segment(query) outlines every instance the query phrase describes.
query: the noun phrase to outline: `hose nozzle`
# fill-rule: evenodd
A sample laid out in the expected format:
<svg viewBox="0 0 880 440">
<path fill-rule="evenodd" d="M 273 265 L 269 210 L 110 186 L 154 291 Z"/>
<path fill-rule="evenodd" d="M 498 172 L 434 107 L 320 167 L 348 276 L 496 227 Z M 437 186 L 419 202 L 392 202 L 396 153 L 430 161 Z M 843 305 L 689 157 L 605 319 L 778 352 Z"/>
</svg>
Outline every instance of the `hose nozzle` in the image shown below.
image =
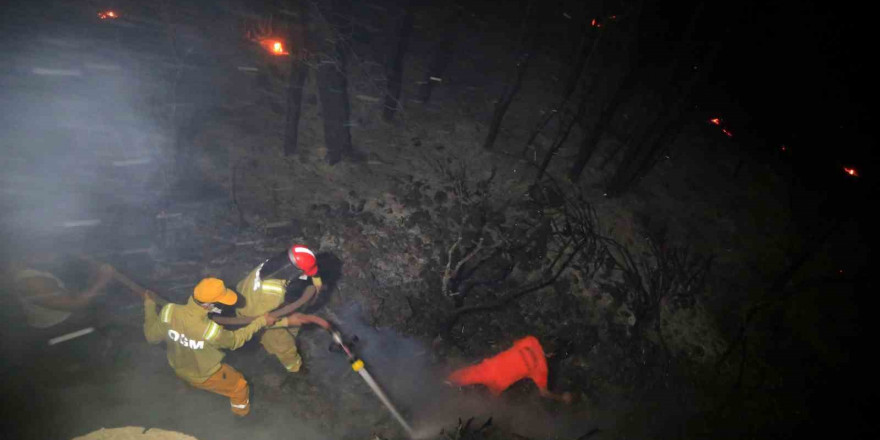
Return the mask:
<svg viewBox="0 0 880 440">
<path fill-rule="evenodd" d="M 342 336 L 340 332 L 334 328 L 334 329 L 330 330 L 330 331 L 333 341 L 340 345 L 344 345 L 344 340 L 343 342 Z"/>
</svg>

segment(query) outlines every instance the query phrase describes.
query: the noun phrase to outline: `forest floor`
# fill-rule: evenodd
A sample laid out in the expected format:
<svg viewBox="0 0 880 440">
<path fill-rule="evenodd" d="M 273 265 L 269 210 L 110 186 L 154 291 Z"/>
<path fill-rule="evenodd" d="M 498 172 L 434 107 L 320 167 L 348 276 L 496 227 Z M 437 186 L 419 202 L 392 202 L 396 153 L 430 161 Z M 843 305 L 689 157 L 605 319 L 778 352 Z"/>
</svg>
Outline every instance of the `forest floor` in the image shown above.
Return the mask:
<svg viewBox="0 0 880 440">
<path fill-rule="evenodd" d="M 106 225 L 85 235 L 86 249 L 172 301 L 183 302 L 201 277 L 218 276 L 233 285 L 264 259 L 298 241 L 316 250 L 327 289 L 324 300 L 310 312 L 329 318 L 349 336 L 359 336 L 355 349 L 422 438 L 525 438 L 594 439 L 668 437 L 686 434 L 687 422 L 702 400 L 698 390 L 677 387 L 679 370 L 649 361 L 662 349 L 656 333 L 646 340 L 636 340 L 632 305 L 600 283 L 620 276 L 610 272 L 602 281 L 577 268 L 566 269 L 552 286 L 530 293 L 502 308 L 469 314 L 444 327 L 455 307 L 482 304 L 531 279 L 555 245 L 545 238 L 542 253 L 510 257 L 520 267 L 510 280 L 457 301 L 440 288 L 451 247 L 461 236 L 469 209 L 500 215 L 499 224 L 544 220 L 529 202 L 535 167 L 518 153 L 534 122 L 558 97 L 545 79 L 560 68 L 553 55 L 541 56 L 511 109 L 493 152 L 481 149 L 499 82 L 509 66 L 483 54 L 509 51 L 510 42 L 480 39 L 477 32 L 466 32 L 460 45 L 471 50 L 457 58 L 427 105 L 405 101 L 394 123 L 380 121 L 380 103 L 352 98 L 352 139 L 363 158 L 328 166 L 323 158 L 320 111 L 310 77 L 301 129 L 299 154 L 286 158 L 279 151 L 284 130 L 283 64 L 262 58 L 260 69 L 280 69 L 281 75 L 216 75 L 217 94 L 192 137 L 190 175 L 183 186 L 167 186 L 159 176 L 140 183 L 165 188 L 160 203 L 135 204 L 116 201 Z M 4 384 L 4 431 L 16 438 L 72 438 L 104 427 L 143 426 L 183 432 L 200 439 L 273 438 L 392 439 L 406 436 L 340 354 L 329 351 L 330 339 L 322 330 L 306 329 L 297 337 L 306 371 L 290 375 L 254 341 L 227 356 L 227 362 L 243 372 L 253 386 L 253 415 L 240 421 L 230 415 L 226 399 L 188 388 L 173 375 L 162 348 L 147 345 L 142 336 L 140 303 L 116 285 L 95 313 L 99 331 L 51 349 L 34 369 L 13 371 Z M 597 213 L 596 231 L 614 239 L 635 255 L 649 254 L 648 235 L 714 260 L 706 292 L 687 305 L 663 305 L 659 315 L 666 327 L 661 334 L 676 358 L 700 371 L 726 349 L 725 331 L 736 322 L 733 312 L 753 288 L 786 262 L 779 238 L 789 223 L 786 214 L 768 215 L 787 194 L 770 169 L 751 163 L 733 178 L 738 157 L 724 137 L 698 120 L 688 124 L 671 152 L 632 192 L 615 199 L 604 198 L 602 189 L 622 140 L 610 135 L 578 184 L 567 186 Z M 443 383 L 448 372 L 505 349 L 514 340 L 529 334 L 537 336 L 550 356 L 551 389 L 574 392 L 576 400 L 571 406 L 541 399 L 532 383 L 518 383 L 498 399 L 479 389 L 457 389 Z M 414 96 L 429 42 L 413 40 L 403 96 Z M 350 97 L 375 95 L 369 63 L 352 63 Z M 583 133 L 578 128 L 549 169 L 552 176 L 563 174 Z M 461 188 L 476 189 L 494 173 L 482 206 L 464 207 Z M 432 16 L 420 13 L 415 25 L 430 28 Z M 531 162 L 540 157 L 549 140 L 541 137 Z M 489 270 L 500 270 L 509 260 L 489 261 Z M 473 417 L 469 431 L 458 428 Z M 474 19 L 473 26 L 492 26 Z"/>
</svg>

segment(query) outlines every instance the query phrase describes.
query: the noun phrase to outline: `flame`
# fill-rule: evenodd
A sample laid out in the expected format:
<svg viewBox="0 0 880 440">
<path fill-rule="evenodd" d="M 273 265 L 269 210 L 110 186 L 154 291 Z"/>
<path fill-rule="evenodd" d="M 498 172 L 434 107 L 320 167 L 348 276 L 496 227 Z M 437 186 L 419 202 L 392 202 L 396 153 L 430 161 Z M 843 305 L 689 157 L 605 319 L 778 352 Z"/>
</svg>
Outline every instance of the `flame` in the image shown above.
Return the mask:
<svg viewBox="0 0 880 440">
<path fill-rule="evenodd" d="M 856 177 L 860 176 L 855 168 L 847 167 L 843 167 L 844 172 L 851 176 Z"/>
<path fill-rule="evenodd" d="M 118 18 L 118 14 L 114 11 L 110 10 L 105 10 L 107 11 L 102 11 L 97 14 L 99 18 L 99 19 L 103 20 L 108 19 L 116 19 Z"/>
<path fill-rule="evenodd" d="M 721 123 L 721 119 L 716 117 L 716 118 L 709 119 L 708 123 L 709 122 L 714 125 L 720 125 Z"/>
<path fill-rule="evenodd" d="M 595 26 L 594 27 L 597 25 L 597 21 L 594 17 L 591 22 L 591 26 Z"/>
<path fill-rule="evenodd" d="M 728 136 L 728 137 L 732 137 L 733 136 L 732 132 L 731 132 L 725 128 L 722 128 L 722 132 Z"/>
<path fill-rule="evenodd" d="M 281 40 L 273 39 L 264 39 L 260 40 L 260 44 L 273 55 L 288 55 L 289 53 L 286 49 L 283 42 Z"/>
</svg>

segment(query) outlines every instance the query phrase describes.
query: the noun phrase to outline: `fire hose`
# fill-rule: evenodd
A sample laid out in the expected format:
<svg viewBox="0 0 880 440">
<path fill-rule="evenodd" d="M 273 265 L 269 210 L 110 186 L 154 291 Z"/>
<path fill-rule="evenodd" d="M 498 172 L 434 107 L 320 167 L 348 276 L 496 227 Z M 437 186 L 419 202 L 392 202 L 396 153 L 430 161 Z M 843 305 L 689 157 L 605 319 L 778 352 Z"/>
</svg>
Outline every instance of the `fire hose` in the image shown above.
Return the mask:
<svg viewBox="0 0 880 440">
<path fill-rule="evenodd" d="M 351 365 L 352 370 L 357 372 L 405 431 L 410 438 L 414 438 L 417 436 L 408 423 L 398 411 L 391 401 L 366 368 L 364 362 L 354 354 L 344 341 L 341 333 L 336 328 L 326 328 L 330 333 L 334 342 L 344 351 Z"/>
<path fill-rule="evenodd" d="M 308 303 L 313 300 L 317 293 L 317 289 L 313 286 L 307 286 L 300 298 L 293 302 L 282 306 L 270 312 L 269 315 L 277 319 L 293 314 L 297 310 Z M 141 286 L 117 270 L 113 270 L 113 275 L 114 279 L 125 285 L 128 289 L 142 297 L 148 296 L 156 303 L 163 306 L 170 302 L 154 292 Z M 247 325 L 257 317 L 230 317 L 216 316 L 211 319 L 217 323 L 223 325 Z M 313 317 L 323 322 L 324 326 L 317 322 L 308 321 L 313 323 L 323 327 L 329 331 L 329 325 L 322 318 Z M 81 258 L 99 266 L 101 263 L 85 255 L 80 255 Z M 302 316 L 314 316 L 312 315 L 307 315 L 299 314 Z"/>
</svg>

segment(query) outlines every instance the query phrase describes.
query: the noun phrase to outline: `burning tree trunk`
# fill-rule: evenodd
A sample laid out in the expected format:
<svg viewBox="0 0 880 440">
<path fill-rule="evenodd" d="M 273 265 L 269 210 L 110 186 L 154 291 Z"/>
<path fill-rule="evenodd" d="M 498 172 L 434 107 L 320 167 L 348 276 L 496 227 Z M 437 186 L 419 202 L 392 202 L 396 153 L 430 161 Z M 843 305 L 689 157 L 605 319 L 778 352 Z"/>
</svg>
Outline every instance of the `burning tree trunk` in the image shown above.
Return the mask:
<svg viewBox="0 0 880 440">
<path fill-rule="evenodd" d="M 534 37 L 528 30 L 528 22 L 531 17 L 532 2 L 529 1 L 528 8 L 522 24 L 520 40 L 518 50 L 521 54 L 516 65 L 516 72 L 514 78 L 505 86 L 505 90 L 501 98 L 495 105 L 495 110 L 489 126 L 489 131 L 484 144 L 484 149 L 491 149 L 499 132 L 501 124 L 508 108 L 520 87 L 530 59 L 533 47 L 529 50 L 523 53 L 522 52 L 527 40 L 531 39 L 533 43 L 537 40 Z M 533 27 L 538 27 L 536 23 Z"/>
<path fill-rule="evenodd" d="M 399 106 L 403 65 L 403 59 L 407 49 L 409 39 L 412 29 L 413 20 L 412 7 L 412 0 L 404 0 L 402 14 L 396 20 L 396 25 L 392 27 L 393 31 L 392 42 L 396 38 L 395 52 L 389 57 L 386 69 L 388 82 L 383 115 L 383 119 L 390 122 Z"/>
<path fill-rule="evenodd" d="M 334 29 L 342 24 L 339 19 L 334 18 L 342 9 L 337 1 L 325 2 L 323 12 L 316 4 L 316 11 L 321 18 L 310 22 L 309 35 L 316 35 L 317 49 L 321 61 L 316 68 L 316 79 L 321 104 L 325 144 L 327 151 L 327 160 L 331 165 L 340 161 L 344 155 L 349 155 L 352 151 L 352 146 L 349 125 L 350 107 L 347 89 L 347 81 L 346 58 L 339 32 Z"/>
<path fill-rule="evenodd" d="M 287 110 L 284 140 L 284 156 L 289 156 L 296 153 L 298 142 L 298 126 L 302 110 L 302 103 L 303 89 L 308 73 L 308 67 L 305 62 L 308 56 L 306 30 L 308 9 L 301 1 L 291 1 L 290 6 L 297 15 L 291 20 L 289 38 L 291 49 L 291 66 L 288 89 L 287 102 Z"/>
<path fill-rule="evenodd" d="M 455 44 L 455 37 L 457 33 L 453 28 L 457 25 L 462 10 L 454 4 L 455 11 L 445 20 L 442 26 L 442 31 L 443 39 L 435 46 L 431 61 L 429 65 L 424 79 L 421 84 L 417 100 L 426 104 L 429 100 L 433 89 L 434 82 L 441 82 L 445 71 L 451 60 Z"/>
</svg>

